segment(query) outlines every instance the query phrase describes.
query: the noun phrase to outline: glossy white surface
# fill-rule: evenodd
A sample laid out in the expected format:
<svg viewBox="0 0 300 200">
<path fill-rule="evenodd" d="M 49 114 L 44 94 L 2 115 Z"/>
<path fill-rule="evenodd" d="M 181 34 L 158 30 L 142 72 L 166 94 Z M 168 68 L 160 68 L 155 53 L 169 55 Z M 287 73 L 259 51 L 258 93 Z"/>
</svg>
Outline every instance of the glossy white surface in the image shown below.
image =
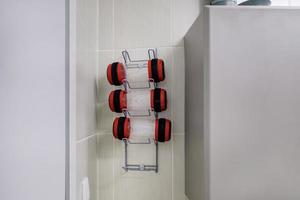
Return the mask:
<svg viewBox="0 0 300 200">
<path fill-rule="evenodd" d="M 145 0 L 144 1 L 138 0 L 114 0 L 114 34 L 115 48 L 121 49 L 126 48 L 132 48 L 145 47 L 156 46 L 154 47 L 163 46 L 171 46 L 171 11 L 170 4 L 171 0 L 153 0 L 149 1 Z"/>
</svg>

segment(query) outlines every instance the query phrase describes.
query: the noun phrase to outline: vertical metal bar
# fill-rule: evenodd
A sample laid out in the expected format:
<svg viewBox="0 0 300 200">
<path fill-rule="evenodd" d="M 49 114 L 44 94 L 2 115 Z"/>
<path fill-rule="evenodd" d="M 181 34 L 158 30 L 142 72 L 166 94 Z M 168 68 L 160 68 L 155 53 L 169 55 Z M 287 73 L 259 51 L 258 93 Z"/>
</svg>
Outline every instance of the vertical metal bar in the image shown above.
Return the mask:
<svg viewBox="0 0 300 200">
<path fill-rule="evenodd" d="M 125 148 L 125 167 L 126 169 L 124 170 L 128 171 L 128 152 L 127 148 L 128 150 L 128 145 L 127 140 L 124 140 Z"/>
<path fill-rule="evenodd" d="M 127 89 L 128 91 L 127 86 L 127 80 L 123 81 L 123 86 L 125 90 L 126 94 L 127 93 Z"/>
<path fill-rule="evenodd" d="M 129 63 L 131 60 L 131 59 L 127 50 L 123 50 L 125 51 L 122 51 L 122 55 L 125 62 L 125 63 Z"/>
<path fill-rule="evenodd" d="M 158 142 L 155 142 L 156 148 L 156 168 L 155 172 L 158 173 Z"/>
</svg>

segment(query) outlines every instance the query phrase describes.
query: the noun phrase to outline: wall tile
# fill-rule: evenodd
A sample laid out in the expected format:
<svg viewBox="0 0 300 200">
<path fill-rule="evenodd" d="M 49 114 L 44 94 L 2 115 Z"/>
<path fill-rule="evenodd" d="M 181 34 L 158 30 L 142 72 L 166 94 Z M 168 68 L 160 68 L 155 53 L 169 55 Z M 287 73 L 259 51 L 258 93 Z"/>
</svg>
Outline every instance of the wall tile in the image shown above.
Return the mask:
<svg viewBox="0 0 300 200">
<path fill-rule="evenodd" d="M 98 70 L 97 75 L 98 73 L 97 79 L 98 77 L 98 93 L 99 97 L 98 99 L 101 104 L 109 102 L 108 101 L 108 96 L 111 90 L 112 91 L 114 88 L 114 86 L 110 85 L 110 84 L 107 79 L 107 68 L 108 64 L 115 62 L 114 57 L 114 52 L 109 50 L 110 51 L 101 51 L 98 53 L 99 59 L 99 64 L 97 68 Z"/>
<path fill-rule="evenodd" d="M 184 48 L 182 47 L 178 47 L 173 49 L 173 58 L 174 74 L 174 78 L 173 87 L 173 92 L 174 94 L 173 99 L 174 103 L 173 108 L 173 116 L 174 120 L 173 125 L 173 133 L 179 134 L 183 134 L 184 132 L 184 126 L 185 126 L 184 122 L 185 96 L 185 65 L 184 60 L 185 62 L 184 53 Z"/>
<path fill-rule="evenodd" d="M 108 134 L 104 135 L 98 135 L 97 151 L 98 159 L 98 196 L 98 200 L 113 200 L 114 185 L 113 176 L 113 168 L 114 170 L 113 163 L 114 156 L 113 153 L 113 138 L 112 134 Z"/>
<path fill-rule="evenodd" d="M 172 44 L 175 46 L 183 46 L 183 38 L 195 20 L 198 16 L 200 11 L 200 1 L 198 0 L 173 0 L 172 25 L 173 28 L 172 33 L 173 37 Z"/>
<path fill-rule="evenodd" d="M 174 78 L 174 74 L 173 57 L 173 48 L 171 47 L 166 47 L 164 48 L 158 48 L 158 58 L 162 58 L 164 60 L 165 66 L 165 76 L 166 76 L 165 80 L 159 83 L 158 86 L 167 90 L 168 106 L 167 110 L 159 114 L 159 117 L 165 117 L 169 119 L 173 122 L 173 99 L 174 101 L 173 94 L 174 96 L 173 92 L 174 82 L 173 83 Z"/>
<path fill-rule="evenodd" d="M 173 196 L 173 200 L 184 200 L 185 198 L 185 163 L 184 144 L 184 135 L 177 135 L 173 136 L 173 185 L 173 192 L 174 192 Z"/>
<path fill-rule="evenodd" d="M 113 9 L 114 0 L 99 0 L 99 47 L 100 50 L 112 50 L 113 48 L 114 25 L 114 20 L 113 22 L 114 16 L 113 17 L 114 12 L 114 7 Z"/>
<path fill-rule="evenodd" d="M 115 22 L 114 26 L 115 34 L 115 48 L 134 48 L 139 47 L 162 46 L 169 46 L 171 42 L 171 37 L 170 39 L 171 31 L 171 26 L 170 22 L 171 16 L 171 0 L 153 0 L 149 1 L 133 0 L 115 0 Z"/>
<path fill-rule="evenodd" d="M 77 144 L 76 168 L 77 172 L 76 182 L 77 192 L 76 199 L 78 200 L 82 200 L 82 193 L 81 182 L 85 176 L 89 178 L 90 191 L 91 199 L 96 199 L 97 197 L 97 164 L 96 143 L 96 136 L 94 136 Z"/>
<path fill-rule="evenodd" d="M 97 6 L 97 0 L 92 0 L 88 2 L 81 0 L 77 0 L 77 25 L 76 29 L 77 33 L 76 37 L 77 43 L 77 50 L 80 52 L 87 52 L 93 50 L 97 48 L 97 43 L 94 42 L 97 40 L 97 9 L 96 4 Z"/>
<path fill-rule="evenodd" d="M 77 83 L 76 88 L 76 95 L 77 103 L 76 101 L 77 115 L 77 139 L 81 139 L 85 137 L 96 133 L 96 114 L 95 110 L 96 106 L 96 75 L 95 77 L 97 62 L 97 56 L 96 52 L 97 48 L 97 29 L 97 0 L 85 1 L 81 0 L 77 0 L 77 33 L 76 37 L 77 45 L 77 58 L 76 73 L 77 75 L 76 79 Z"/>
<path fill-rule="evenodd" d="M 77 91 L 76 98 L 77 100 L 76 104 L 77 110 L 77 140 L 81 139 L 85 137 L 96 133 L 96 76 L 96 72 L 97 60 L 96 53 L 82 53 L 77 55 Z"/>
<path fill-rule="evenodd" d="M 118 116 L 118 114 L 111 112 L 111 111 L 108 104 L 103 104 L 98 107 L 99 117 L 99 124 L 98 122 L 99 129 L 101 132 L 112 133 L 112 129 L 113 123 L 114 118 Z"/>
</svg>

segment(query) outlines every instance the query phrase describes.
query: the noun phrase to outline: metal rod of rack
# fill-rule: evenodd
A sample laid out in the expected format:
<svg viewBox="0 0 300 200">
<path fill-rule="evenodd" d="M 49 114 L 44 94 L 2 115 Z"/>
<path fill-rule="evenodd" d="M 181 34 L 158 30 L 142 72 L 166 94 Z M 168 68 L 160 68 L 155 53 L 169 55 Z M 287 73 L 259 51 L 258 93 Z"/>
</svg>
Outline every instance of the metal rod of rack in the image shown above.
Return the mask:
<svg viewBox="0 0 300 200">
<path fill-rule="evenodd" d="M 153 112 L 154 117 L 157 118 L 158 118 L 158 113 L 152 110 L 153 109 L 149 109 L 144 113 L 146 114 L 137 114 L 133 112 L 129 112 L 127 109 L 123 109 L 123 113 L 125 117 L 129 116 L 130 117 L 150 117 L 152 114 Z"/>
</svg>

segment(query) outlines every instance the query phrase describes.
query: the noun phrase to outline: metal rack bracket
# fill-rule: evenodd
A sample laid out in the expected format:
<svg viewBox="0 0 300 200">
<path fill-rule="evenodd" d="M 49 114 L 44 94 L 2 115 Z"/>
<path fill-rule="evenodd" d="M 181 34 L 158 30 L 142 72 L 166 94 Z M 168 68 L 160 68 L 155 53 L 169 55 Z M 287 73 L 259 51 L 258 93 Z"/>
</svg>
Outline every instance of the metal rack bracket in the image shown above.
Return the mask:
<svg viewBox="0 0 300 200">
<path fill-rule="evenodd" d="M 125 65 L 127 69 L 140 68 L 146 68 L 148 65 L 148 60 L 132 60 L 130 56 L 128 51 L 127 50 L 123 50 L 125 51 L 122 51 L 122 55 L 125 63 Z M 148 49 L 148 56 L 149 60 L 157 58 L 157 49 Z"/>
<path fill-rule="evenodd" d="M 156 150 L 156 161 L 155 165 L 151 165 L 137 164 L 128 164 L 128 145 L 131 144 L 133 145 L 138 144 L 151 144 L 151 140 L 149 139 L 145 142 L 130 142 L 129 140 L 125 139 L 123 139 L 123 140 L 125 147 L 125 155 L 124 166 L 123 168 L 126 172 L 131 171 L 156 171 L 154 172 L 158 173 L 158 143 L 156 142 L 154 142 Z"/>
</svg>

